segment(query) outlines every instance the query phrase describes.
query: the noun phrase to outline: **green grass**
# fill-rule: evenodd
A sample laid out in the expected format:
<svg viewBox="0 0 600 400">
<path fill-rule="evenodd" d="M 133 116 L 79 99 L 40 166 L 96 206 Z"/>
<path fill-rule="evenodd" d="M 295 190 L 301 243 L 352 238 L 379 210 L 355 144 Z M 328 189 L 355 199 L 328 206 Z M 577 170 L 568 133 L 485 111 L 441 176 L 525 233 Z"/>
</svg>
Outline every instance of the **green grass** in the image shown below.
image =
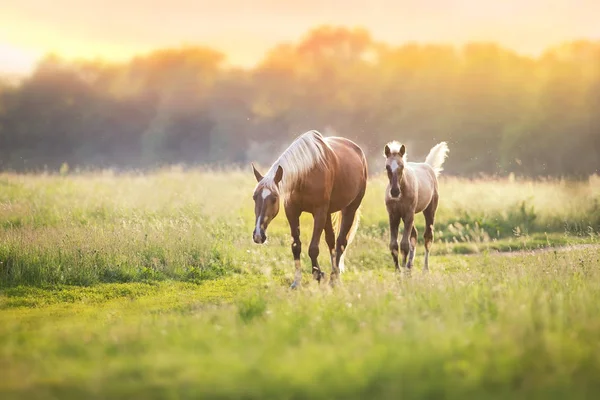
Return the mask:
<svg viewBox="0 0 600 400">
<path fill-rule="evenodd" d="M 261 276 L 249 279 L 229 278 L 197 284 L 174 282 L 98 285 L 93 288 L 9 289 L 4 294 L 0 319 L 1 365 L 5 368 L 0 383 L 1 397 L 70 398 L 199 398 L 329 398 L 402 397 L 411 398 L 453 397 L 498 398 L 589 398 L 600 386 L 597 377 L 600 372 L 600 306 L 598 249 L 527 256 L 435 257 L 435 270 L 430 274 L 413 273 L 410 278 L 400 278 L 388 270 L 346 274 L 344 286 L 333 292 L 312 282 L 297 292 Z"/>
<path fill-rule="evenodd" d="M 394 274 L 388 249 L 387 218 L 382 198 L 385 182 L 380 176 L 370 181 L 359 232 L 346 258 L 349 269 L 336 291 L 311 281 L 307 254 L 301 255 L 305 271 L 302 290 L 288 290 L 293 272 L 287 223 L 282 213 L 269 229 L 269 244 L 262 246 L 251 245 L 253 176 L 247 171 L 169 171 L 145 175 L 89 174 L 70 176 L 0 174 L 0 398 L 7 398 L 291 398 L 592 398 L 600 388 L 600 250 L 598 246 L 600 185 L 596 176 L 579 183 L 443 179 L 430 274 L 422 274 L 422 240 L 417 249 L 416 269 L 411 276 Z M 302 219 L 302 242 L 309 243 L 310 217 Z M 330 268 L 324 255 L 321 263 L 327 272 Z M 508 256 L 498 252 L 526 251 Z"/>
</svg>

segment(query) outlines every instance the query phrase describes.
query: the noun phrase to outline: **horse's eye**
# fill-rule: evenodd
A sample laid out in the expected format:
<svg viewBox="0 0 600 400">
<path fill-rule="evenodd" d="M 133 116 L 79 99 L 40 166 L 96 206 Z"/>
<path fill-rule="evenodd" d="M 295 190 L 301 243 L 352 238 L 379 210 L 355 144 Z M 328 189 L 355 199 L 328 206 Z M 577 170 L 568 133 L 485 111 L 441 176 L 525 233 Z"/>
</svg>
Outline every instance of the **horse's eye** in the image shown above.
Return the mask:
<svg viewBox="0 0 600 400">
<path fill-rule="evenodd" d="M 391 172 L 391 167 L 388 165 L 386 165 L 386 170 L 389 172 Z"/>
</svg>

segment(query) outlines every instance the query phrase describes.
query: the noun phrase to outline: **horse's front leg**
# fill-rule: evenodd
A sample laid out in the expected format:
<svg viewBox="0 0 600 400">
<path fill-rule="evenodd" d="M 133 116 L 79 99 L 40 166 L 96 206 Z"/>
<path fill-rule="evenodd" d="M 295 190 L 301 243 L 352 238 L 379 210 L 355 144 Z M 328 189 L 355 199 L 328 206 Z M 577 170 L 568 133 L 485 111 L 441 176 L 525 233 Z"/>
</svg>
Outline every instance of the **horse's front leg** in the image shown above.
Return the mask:
<svg viewBox="0 0 600 400">
<path fill-rule="evenodd" d="M 313 233 L 310 245 L 309 246 L 309 256 L 311 260 L 312 264 L 312 273 L 314 278 L 319 282 L 325 275 L 321 270 L 318 263 L 319 246 L 321 235 L 325 227 L 328 213 L 326 207 L 313 213 L 314 221 Z"/>
<path fill-rule="evenodd" d="M 410 249 L 408 259 L 408 263 L 411 267 L 413 265 L 416 249 L 418 233 L 416 228 L 413 223 L 412 231 L 410 237 Z"/>
<path fill-rule="evenodd" d="M 301 252 L 300 229 L 300 223 L 299 221 L 300 213 L 290 210 L 286 209 L 286 214 L 290 226 L 291 234 L 293 241 L 291 247 L 295 265 L 295 271 L 294 280 L 291 286 L 292 289 L 298 288 L 301 284 L 302 275 L 301 266 L 300 256 Z"/>
<path fill-rule="evenodd" d="M 400 271 L 398 260 L 399 253 L 398 240 L 398 235 L 400 220 L 401 220 L 400 213 L 396 210 L 388 208 L 389 221 L 390 229 L 390 240 L 389 249 L 392 255 L 396 271 Z"/>
<path fill-rule="evenodd" d="M 400 245 L 402 256 L 402 267 L 411 270 L 413 261 L 412 257 L 407 261 L 408 256 L 411 250 L 410 241 L 410 237 L 413 229 L 414 217 L 414 212 L 410 212 L 403 218 L 404 224 L 404 229 L 403 234 Z"/>
</svg>

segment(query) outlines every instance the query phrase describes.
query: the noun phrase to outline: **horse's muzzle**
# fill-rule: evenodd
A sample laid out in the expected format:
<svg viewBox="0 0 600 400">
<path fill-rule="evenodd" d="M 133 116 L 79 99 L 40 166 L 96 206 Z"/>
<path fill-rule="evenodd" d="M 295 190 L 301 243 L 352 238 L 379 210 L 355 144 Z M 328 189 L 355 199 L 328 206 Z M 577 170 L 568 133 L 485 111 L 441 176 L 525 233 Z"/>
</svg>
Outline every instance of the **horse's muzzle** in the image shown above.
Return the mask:
<svg viewBox="0 0 600 400">
<path fill-rule="evenodd" d="M 394 198 L 398 198 L 400 194 L 400 189 L 396 187 L 392 187 L 390 191 L 391 196 Z"/>
</svg>

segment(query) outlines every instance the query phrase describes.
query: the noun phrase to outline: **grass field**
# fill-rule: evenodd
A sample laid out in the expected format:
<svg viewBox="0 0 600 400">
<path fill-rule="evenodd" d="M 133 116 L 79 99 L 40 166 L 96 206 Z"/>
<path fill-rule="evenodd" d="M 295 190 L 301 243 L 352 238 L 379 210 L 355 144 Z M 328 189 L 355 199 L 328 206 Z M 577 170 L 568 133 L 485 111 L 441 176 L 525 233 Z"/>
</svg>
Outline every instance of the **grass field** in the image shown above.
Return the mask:
<svg viewBox="0 0 600 400">
<path fill-rule="evenodd" d="M 183 171 L 174 169 L 146 175 L 101 173 L 68 175 L 0 175 L 0 399 L 9 398 L 453 398 L 594 398 L 600 387 L 600 180 L 596 175 L 585 182 L 441 179 L 441 197 L 429 274 L 421 274 L 423 247 L 420 237 L 415 270 L 411 277 L 395 275 L 388 249 L 387 217 L 383 202 L 384 178 L 370 179 L 357 238 L 348 252 L 344 285 L 334 290 L 311 281 L 307 252 L 301 256 L 305 272 L 303 289 L 290 292 L 293 268 L 287 222 L 282 213 L 269 228 L 269 243 L 262 247 L 251 243 L 253 215 L 252 192 L 254 181 L 250 171 Z M 310 217 L 302 219 L 302 242 L 309 243 Z M 321 260 L 325 271 L 330 271 L 323 243 Z M 417 227 L 422 235 L 423 217 L 417 216 Z"/>
</svg>

